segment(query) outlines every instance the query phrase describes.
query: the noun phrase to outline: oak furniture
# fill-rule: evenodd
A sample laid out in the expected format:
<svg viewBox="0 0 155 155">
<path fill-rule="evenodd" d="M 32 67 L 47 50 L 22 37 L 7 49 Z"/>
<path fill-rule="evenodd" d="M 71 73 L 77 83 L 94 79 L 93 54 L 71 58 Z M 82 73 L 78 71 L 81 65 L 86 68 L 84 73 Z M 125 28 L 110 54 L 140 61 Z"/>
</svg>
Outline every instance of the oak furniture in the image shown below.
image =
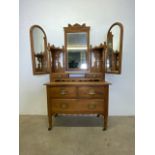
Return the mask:
<svg viewBox="0 0 155 155">
<path fill-rule="evenodd" d="M 107 129 L 108 113 L 108 99 L 109 87 L 109 83 L 101 81 L 99 82 L 83 82 L 79 81 L 81 82 L 66 82 L 68 83 L 62 82 L 53 82 L 46 84 L 47 92 L 47 101 L 48 111 L 49 127 L 49 131 L 52 127 L 52 116 L 59 114 L 96 114 L 103 115 L 104 119 L 104 130 Z"/>
<path fill-rule="evenodd" d="M 43 29 L 39 26 L 35 25 L 30 28 L 30 35 L 31 47 L 33 75 L 45 74 L 49 74 L 50 81 L 46 83 L 47 97 L 47 105 L 49 126 L 48 130 L 52 130 L 52 117 L 61 114 L 95 114 L 98 116 L 103 116 L 103 129 L 106 130 L 108 123 L 108 109 L 109 87 L 109 83 L 105 81 L 105 72 L 115 74 L 119 74 L 121 70 L 122 44 L 122 38 L 123 30 L 122 30 L 116 29 L 116 31 L 110 31 L 113 27 L 118 25 L 122 28 L 117 22 L 109 29 L 107 37 L 107 42 L 102 43 L 98 46 L 92 47 L 90 44 L 90 27 L 85 24 L 73 24 L 75 25 L 68 24 L 68 26 L 64 28 L 64 46 L 60 47 L 56 47 L 53 45 L 47 44 L 47 40 L 46 35 Z M 114 49 L 116 43 L 118 43 L 119 48 L 117 48 L 117 53 Z M 113 39 L 116 34 L 116 40 Z M 117 33 L 118 30 L 121 33 Z"/>
</svg>

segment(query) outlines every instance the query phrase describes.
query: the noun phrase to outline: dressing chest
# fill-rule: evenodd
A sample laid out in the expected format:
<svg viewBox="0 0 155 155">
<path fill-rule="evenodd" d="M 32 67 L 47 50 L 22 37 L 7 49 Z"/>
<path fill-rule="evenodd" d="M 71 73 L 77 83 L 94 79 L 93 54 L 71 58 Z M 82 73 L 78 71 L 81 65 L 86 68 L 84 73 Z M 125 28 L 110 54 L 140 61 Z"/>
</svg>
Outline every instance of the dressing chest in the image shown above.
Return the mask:
<svg viewBox="0 0 155 155">
<path fill-rule="evenodd" d="M 32 66 L 34 75 L 49 74 L 49 82 L 45 83 L 47 94 L 47 105 L 49 128 L 47 129 L 52 130 L 52 117 L 61 114 L 95 114 L 103 117 L 103 129 L 106 130 L 108 125 L 108 117 L 109 83 L 105 81 L 105 73 L 120 74 L 121 70 L 122 44 L 122 34 L 123 32 L 121 23 L 114 23 L 110 28 L 107 35 L 107 42 L 102 43 L 98 46 L 92 47 L 90 44 L 89 35 L 90 37 L 90 27 L 85 24 L 73 24 L 75 25 L 68 24 L 68 27 L 64 27 L 64 46 L 60 47 L 56 47 L 53 45 L 47 44 L 47 40 L 46 35 L 43 29 L 38 25 L 33 25 L 30 29 L 30 34 L 32 57 Z M 110 30 L 115 26 L 119 26 L 120 30 L 119 41 L 119 48 L 116 52 L 114 49 L 114 32 Z"/>
<path fill-rule="evenodd" d="M 100 114 L 104 116 L 104 129 L 108 128 L 107 127 L 108 111 L 108 103 L 109 85 L 108 83 L 101 81 L 97 82 L 68 82 L 66 83 L 62 82 L 58 83 L 56 82 L 52 82 L 48 84 L 46 84 L 47 92 L 47 103 L 48 109 L 49 125 L 49 129 L 53 128 L 52 127 L 52 116 L 56 114 Z"/>
</svg>

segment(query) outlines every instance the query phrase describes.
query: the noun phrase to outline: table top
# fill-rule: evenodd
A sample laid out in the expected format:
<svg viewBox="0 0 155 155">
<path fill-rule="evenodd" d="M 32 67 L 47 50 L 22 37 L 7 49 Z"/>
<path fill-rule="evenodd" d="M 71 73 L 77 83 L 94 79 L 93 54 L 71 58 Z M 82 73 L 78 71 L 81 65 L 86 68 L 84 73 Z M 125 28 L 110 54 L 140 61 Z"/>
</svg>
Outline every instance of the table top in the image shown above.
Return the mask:
<svg viewBox="0 0 155 155">
<path fill-rule="evenodd" d="M 111 83 L 105 81 L 91 82 L 67 82 L 63 81 L 65 82 L 51 82 L 43 84 L 48 86 L 49 84 L 49 86 L 54 85 L 96 85 L 94 86 L 98 85 L 96 86 L 105 85 L 110 85 Z"/>
</svg>

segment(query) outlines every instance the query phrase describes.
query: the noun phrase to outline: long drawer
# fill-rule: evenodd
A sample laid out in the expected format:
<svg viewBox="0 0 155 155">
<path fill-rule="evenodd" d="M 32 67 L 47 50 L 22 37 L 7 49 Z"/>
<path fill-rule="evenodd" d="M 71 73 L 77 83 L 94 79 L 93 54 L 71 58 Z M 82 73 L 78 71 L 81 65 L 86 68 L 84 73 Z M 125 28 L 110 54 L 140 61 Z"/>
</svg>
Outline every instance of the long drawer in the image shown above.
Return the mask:
<svg viewBox="0 0 155 155">
<path fill-rule="evenodd" d="M 53 98 L 76 98 L 77 96 L 76 87 L 70 86 L 72 87 L 67 87 L 59 86 L 57 87 L 51 87 L 50 90 L 50 97 Z"/>
<path fill-rule="evenodd" d="M 51 107 L 51 111 L 54 112 L 64 113 L 81 112 L 88 112 L 92 113 L 97 112 L 103 112 L 104 110 L 104 100 L 98 99 L 92 99 L 94 100 L 86 99 L 53 99 L 50 101 Z"/>
<path fill-rule="evenodd" d="M 90 86 L 80 86 L 82 87 L 78 87 L 78 96 L 81 98 L 102 98 L 100 99 L 104 98 L 104 87 L 100 87 L 99 85 L 99 87 L 95 86 L 91 87 L 93 86 L 88 87 Z"/>
</svg>

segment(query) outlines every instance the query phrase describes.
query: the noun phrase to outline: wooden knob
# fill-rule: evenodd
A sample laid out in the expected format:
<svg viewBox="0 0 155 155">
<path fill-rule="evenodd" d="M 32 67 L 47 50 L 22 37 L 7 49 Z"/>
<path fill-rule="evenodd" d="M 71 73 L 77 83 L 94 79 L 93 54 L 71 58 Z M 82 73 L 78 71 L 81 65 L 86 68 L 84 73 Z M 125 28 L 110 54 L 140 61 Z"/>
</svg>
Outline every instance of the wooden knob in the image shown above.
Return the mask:
<svg viewBox="0 0 155 155">
<path fill-rule="evenodd" d="M 92 104 L 88 104 L 88 108 L 91 109 L 95 109 L 96 108 L 96 104 L 94 103 Z"/>
<path fill-rule="evenodd" d="M 60 92 L 61 95 L 66 95 L 67 93 L 68 92 L 64 89 L 63 88 Z"/>
<path fill-rule="evenodd" d="M 61 108 L 66 109 L 68 107 L 67 103 L 62 103 L 61 106 Z"/>
<path fill-rule="evenodd" d="M 95 95 L 96 94 L 94 89 L 93 89 L 91 90 L 90 90 L 88 94 L 91 95 Z"/>
</svg>

